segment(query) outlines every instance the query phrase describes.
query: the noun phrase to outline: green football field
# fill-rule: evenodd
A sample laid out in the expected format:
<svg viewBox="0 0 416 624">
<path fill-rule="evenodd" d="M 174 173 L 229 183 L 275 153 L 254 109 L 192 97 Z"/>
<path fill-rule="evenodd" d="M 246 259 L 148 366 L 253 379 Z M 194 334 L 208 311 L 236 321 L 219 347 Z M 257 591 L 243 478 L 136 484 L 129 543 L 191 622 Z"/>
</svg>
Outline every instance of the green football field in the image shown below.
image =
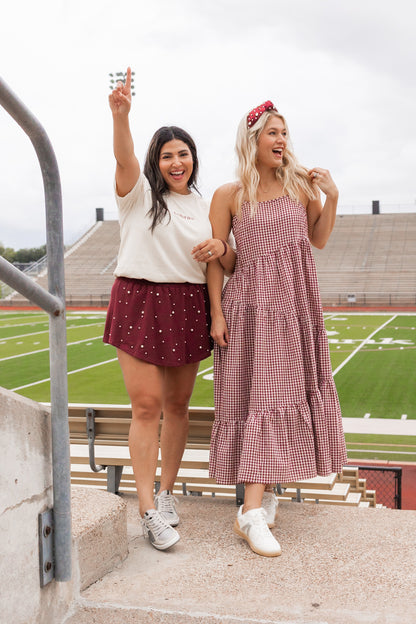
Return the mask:
<svg viewBox="0 0 416 624">
<path fill-rule="evenodd" d="M 344 417 L 416 419 L 416 314 L 388 313 L 346 313 L 337 312 L 324 314 L 330 348 L 332 367 Z M 68 397 L 70 403 L 129 404 L 114 347 L 102 343 L 105 312 L 74 312 L 68 311 L 67 318 Z M 48 315 L 38 312 L 0 311 L 0 385 L 37 401 L 50 402 Z M 346 434 L 349 460 L 366 459 L 416 462 L 416 436 L 368 435 Z M 211 357 L 201 362 L 191 403 L 195 406 L 213 406 L 213 362 Z"/>
<path fill-rule="evenodd" d="M 326 313 L 325 320 L 331 354 L 332 367 L 344 417 L 399 418 L 416 419 L 416 314 Z M 129 404 L 114 347 L 102 343 L 105 312 L 67 312 L 68 370 L 68 393 L 70 403 L 98 403 Z M 3 311 L 0 315 L 0 385 L 38 401 L 49 401 L 50 393 L 49 379 L 48 318 L 45 313 L 35 312 Z M 201 362 L 192 400 L 194 406 L 213 406 L 213 362 L 211 357 Z"/>
</svg>

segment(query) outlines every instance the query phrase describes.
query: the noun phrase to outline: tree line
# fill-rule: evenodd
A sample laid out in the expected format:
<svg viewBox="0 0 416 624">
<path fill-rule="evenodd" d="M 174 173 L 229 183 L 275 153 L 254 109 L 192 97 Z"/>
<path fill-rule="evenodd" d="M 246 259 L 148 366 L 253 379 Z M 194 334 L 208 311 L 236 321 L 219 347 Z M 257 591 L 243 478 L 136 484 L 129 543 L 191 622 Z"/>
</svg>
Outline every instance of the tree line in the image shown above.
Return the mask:
<svg viewBox="0 0 416 624">
<path fill-rule="evenodd" d="M 4 247 L 2 243 L 0 243 L 0 255 L 11 263 L 27 263 L 34 262 L 46 255 L 46 244 L 36 248 L 26 248 L 15 250 L 9 247 Z"/>
</svg>

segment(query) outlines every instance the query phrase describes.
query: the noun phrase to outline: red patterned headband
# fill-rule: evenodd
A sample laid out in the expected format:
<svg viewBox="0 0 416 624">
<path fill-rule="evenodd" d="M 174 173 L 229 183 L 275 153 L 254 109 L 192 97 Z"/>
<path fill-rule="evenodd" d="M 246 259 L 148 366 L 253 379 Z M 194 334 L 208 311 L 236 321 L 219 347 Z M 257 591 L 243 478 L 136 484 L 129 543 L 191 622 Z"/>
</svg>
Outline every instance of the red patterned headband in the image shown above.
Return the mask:
<svg viewBox="0 0 416 624">
<path fill-rule="evenodd" d="M 263 114 L 265 112 L 269 110 L 275 110 L 277 113 L 277 109 L 271 101 L 266 101 L 264 103 L 250 111 L 250 112 L 247 116 L 247 127 L 249 128 L 253 126 Z"/>
</svg>

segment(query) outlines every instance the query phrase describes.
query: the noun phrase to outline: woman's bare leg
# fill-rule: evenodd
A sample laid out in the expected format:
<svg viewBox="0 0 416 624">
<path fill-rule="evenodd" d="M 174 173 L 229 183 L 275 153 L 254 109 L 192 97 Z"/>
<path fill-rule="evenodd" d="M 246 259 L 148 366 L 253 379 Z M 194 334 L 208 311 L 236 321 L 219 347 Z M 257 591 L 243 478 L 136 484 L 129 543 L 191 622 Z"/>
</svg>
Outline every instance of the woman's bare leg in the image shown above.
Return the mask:
<svg viewBox="0 0 416 624">
<path fill-rule="evenodd" d="M 179 468 L 187 440 L 189 423 L 188 410 L 198 368 L 199 363 L 193 363 L 179 367 L 168 367 L 164 368 L 163 389 L 163 417 L 160 441 L 162 466 L 160 490 L 172 490 Z"/>
<path fill-rule="evenodd" d="M 265 489 L 265 484 L 249 483 L 245 483 L 245 489 L 244 504 L 242 512 L 244 513 L 252 509 L 256 509 L 261 507 L 263 494 Z"/>
<path fill-rule="evenodd" d="M 162 407 L 163 380 L 164 368 L 153 365 L 133 357 L 117 348 L 118 357 L 127 391 L 132 405 L 132 421 L 129 434 L 129 448 L 139 501 L 139 509 L 142 516 L 149 509 L 154 508 L 154 482 L 158 458 L 159 442 L 159 425 Z"/>
</svg>

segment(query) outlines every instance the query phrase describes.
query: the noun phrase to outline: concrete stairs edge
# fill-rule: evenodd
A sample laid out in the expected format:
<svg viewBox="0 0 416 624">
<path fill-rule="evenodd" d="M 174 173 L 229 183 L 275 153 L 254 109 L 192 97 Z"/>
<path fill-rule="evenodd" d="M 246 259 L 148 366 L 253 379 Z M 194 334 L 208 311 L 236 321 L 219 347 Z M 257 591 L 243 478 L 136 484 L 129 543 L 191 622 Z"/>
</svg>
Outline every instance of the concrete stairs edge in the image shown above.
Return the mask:
<svg viewBox="0 0 416 624">
<path fill-rule="evenodd" d="M 126 504 L 120 497 L 106 491 L 87 487 L 71 486 L 71 492 L 73 553 L 73 576 L 76 586 L 82 591 L 110 572 L 128 556 L 127 516 Z"/>
</svg>

